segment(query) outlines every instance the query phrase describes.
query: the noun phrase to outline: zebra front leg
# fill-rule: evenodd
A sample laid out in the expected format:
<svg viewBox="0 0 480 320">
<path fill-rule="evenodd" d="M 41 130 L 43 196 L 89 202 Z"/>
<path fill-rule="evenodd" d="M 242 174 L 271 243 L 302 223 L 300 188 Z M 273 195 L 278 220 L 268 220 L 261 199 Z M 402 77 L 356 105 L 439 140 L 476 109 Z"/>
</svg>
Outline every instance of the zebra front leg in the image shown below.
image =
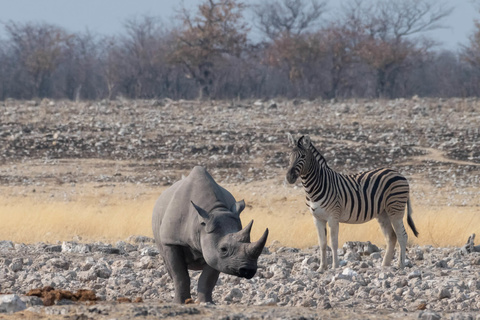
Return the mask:
<svg viewBox="0 0 480 320">
<path fill-rule="evenodd" d="M 338 242 L 339 226 L 339 222 L 330 220 L 328 224 L 330 228 L 330 241 L 332 253 L 333 260 L 332 265 L 332 269 L 338 268 L 339 267 L 338 254 Z"/>
<path fill-rule="evenodd" d="M 320 220 L 315 217 L 314 218 L 314 222 L 317 229 L 318 238 L 319 242 L 320 250 L 320 266 L 318 270 L 319 271 L 327 270 L 327 254 L 326 249 L 327 245 L 326 240 L 326 221 L 324 221 Z"/>
</svg>

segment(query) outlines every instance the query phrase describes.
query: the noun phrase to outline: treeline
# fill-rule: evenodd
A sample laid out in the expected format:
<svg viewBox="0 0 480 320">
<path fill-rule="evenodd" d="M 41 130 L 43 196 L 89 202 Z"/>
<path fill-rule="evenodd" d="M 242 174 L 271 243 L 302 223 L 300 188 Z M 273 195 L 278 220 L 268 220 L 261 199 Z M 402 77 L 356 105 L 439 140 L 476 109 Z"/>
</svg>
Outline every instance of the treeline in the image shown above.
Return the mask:
<svg viewBox="0 0 480 320">
<path fill-rule="evenodd" d="M 453 10 L 439 0 L 351 0 L 339 9 L 328 9 L 328 0 L 267 0 L 248 7 L 239 0 L 204 0 L 196 9 L 181 8 L 178 13 L 179 26 L 166 26 L 154 16 L 126 21 L 122 34 L 107 37 L 89 33 L 71 33 L 61 27 L 45 23 L 4 23 L 6 37 L 0 41 L 0 99 L 14 98 L 19 99 L 46 98 L 65 99 L 110 99 L 118 96 L 147 99 L 168 97 L 174 99 L 212 98 L 216 99 L 282 97 L 320 98 L 379 97 L 389 98 L 418 96 L 459 97 L 480 95 L 480 25 L 476 24 L 476 31 L 458 52 L 437 51 L 434 41 L 426 36 L 426 31 L 442 27 L 442 21 Z M 250 39 L 252 34 L 262 35 L 258 41 Z"/>
</svg>

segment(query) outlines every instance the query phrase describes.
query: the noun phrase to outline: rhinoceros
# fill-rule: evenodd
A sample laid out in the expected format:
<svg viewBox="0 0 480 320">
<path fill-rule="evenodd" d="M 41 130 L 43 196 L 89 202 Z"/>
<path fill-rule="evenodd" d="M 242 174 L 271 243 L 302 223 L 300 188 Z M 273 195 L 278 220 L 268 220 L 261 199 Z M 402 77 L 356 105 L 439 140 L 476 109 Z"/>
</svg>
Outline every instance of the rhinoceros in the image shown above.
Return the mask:
<svg viewBox="0 0 480 320">
<path fill-rule="evenodd" d="M 188 270 L 202 270 L 198 283 L 198 289 L 197 296 L 198 302 L 212 302 L 212 293 L 220 272 L 249 279 L 253 277 L 257 270 L 257 261 L 265 245 L 268 234 L 268 228 L 257 242 L 250 243 L 250 235 L 253 219 L 243 230 L 239 216 L 246 204 L 243 200 L 237 202 L 230 192 L 218 185 L 204 167 L 196 166 L 186 178 L 175 183 L 161 194 L 154 206 L 152 218 L 152 224 L 154 237 L 168 272 L 174 283 L 175 291 L 175 303 L 182 303 L 191 298 L 190 287 L 190 279 Z"/>
</svg>

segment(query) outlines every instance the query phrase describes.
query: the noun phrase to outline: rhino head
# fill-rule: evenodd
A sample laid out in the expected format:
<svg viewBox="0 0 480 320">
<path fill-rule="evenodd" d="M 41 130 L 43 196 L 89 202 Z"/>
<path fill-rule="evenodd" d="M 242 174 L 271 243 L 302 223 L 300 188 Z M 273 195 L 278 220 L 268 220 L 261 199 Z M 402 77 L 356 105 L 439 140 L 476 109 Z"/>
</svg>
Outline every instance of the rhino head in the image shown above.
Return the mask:
<svg viewBox="0 0 480 320">
<path fill-rule="evenodd" d="M 257 261 L 266 243 L 268 235 L 268 228 L 257 242 L 250 242 L 250 233 L 253 223 L 253 219 L 243 230 L 239 216 L 245 207 L 244 200 L 235 203 L 232 208 L 228 209 L 223 206 L 217 206 L 208 212 L 192 203 L 199 215 L 199 220 L 201 225 L 200 240 L 203 257 L 208 265 L 221 272 L 250 279 L 254 276 L 257 270 Z"/>
</svg>

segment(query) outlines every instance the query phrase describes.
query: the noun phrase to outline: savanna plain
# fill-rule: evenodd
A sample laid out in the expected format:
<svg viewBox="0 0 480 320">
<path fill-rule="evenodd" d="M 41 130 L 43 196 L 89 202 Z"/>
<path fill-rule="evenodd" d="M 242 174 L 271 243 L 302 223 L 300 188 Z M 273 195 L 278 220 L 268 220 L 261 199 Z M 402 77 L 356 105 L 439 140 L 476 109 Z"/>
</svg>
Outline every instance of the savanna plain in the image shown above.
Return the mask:
<svg viewBox="0 0 480 320">
<path fill-rule="evenodd" d="M 50 100 L 26 101 L 8 100 L 0 103 L 0 239 L 24 246 L 55 245 L 66 243 L 100 243 L 113 246 L 120 241 L 128 242 L 134 236 L 152 237 L 151 214 L 154 203 L 159 194 L 197 165 L 204 165 L 217 182 L 229 190 L 238 200 L 244 199 L 247 206 L 241 217 L 244 225 L 254 219 L 252 238 L 257 240 L 268 226 L 270 232 L 267 245 L 270 254 L 289 252 L 317 257 L 317 236 L 312 217 L 307 209 L 302 184 L 290 185 L 284 181 L 289 158 L 287 131 L 297 136 L 308 134 L 331 168 L 343 173 L 354 173 L 380 167 L 394 168 L 406 176 L 410 183 L 414 221 L 420 234 L 417 239 L 408 229 L 409 238 L 407 256 L 412 262 L 405 272 L 405 278 L 417 263 L 413 257 L 414 250 L 460 252 L 470 235 L 480 232 L 480 99 L 424 99 L 415 97 L 411 99 L 383 100 L 258 100 L 226 101 L 118 100 L 87 102 L 54 101 Z M 204 318 L 212 314 L 226 319 L 234 313 L 238 316 L 244 310 L 259 310 L 253 317 L 262 318 L 288 317 L 295 318 L 359 318 L 453 316 L 462 312 L 479 313 L 480 304 L 479 285 L 474 285 L 463 307 L 437 311 L 432 303 L 432 311 L 440 314 L 421 314 L 429 307 L 397 307 L 396 302 L 379 309 L 368 307 L 366 302 L 347 305 L 332 300 L 292 306 L 280 296 L 265 305 L 245 298 L 220 300 L 216 306 L 172 306 L 169 301 L 144 295 L 143 301 L 132 305 L 165 304 L 172 317 Z M 349 241 L 371 242 L 381 249 L 385 248 L 385 241 L 376 220 L 361 225 L 340 225 L 339 246 Z M 86 311 L 79 314 L 80 304 L 69 305 L 63 314 L 48 313 L 48 308 L 63 308 L 56 306 L 0 316 L 29 318 L 44 317 L 57 318 L 94 317 Z M 475 257 L 458 255 L 459 259 L 478 262 L 467 264 L 470 271 L 480 273 L 479 254 L 474 252 Z M 130 304 L 123 304 L 106 316 L 129 317 L 134 314 L 125 310 Z M 27 292 L 29 288 L 5 287 L 0 284 L 0 294 Z M 6 261 L 12 258 L 8 248 L 0 252 L 4 268 L 8 268 Z M 372 274 L 385 272 L 378 263 L 371 263 Z M 324 274 L 331 278 L 343 273 L 342 269 Z M 182 308 L 197 308 L 194 313 L 181 312 Z M 107 296 L 97 304 L 114 303 Z M 159 268 L 164 263 L 156 255 L 155 262 Z M 359 271 L 346 260 L 348 270 Z M 170 288 L 166 286 L 163 294 L 168 297 Z M 400 272 L 391 266 L 390 273 Z M 149 313 L 136 316 L 149 317 Z"/>
</svg>

